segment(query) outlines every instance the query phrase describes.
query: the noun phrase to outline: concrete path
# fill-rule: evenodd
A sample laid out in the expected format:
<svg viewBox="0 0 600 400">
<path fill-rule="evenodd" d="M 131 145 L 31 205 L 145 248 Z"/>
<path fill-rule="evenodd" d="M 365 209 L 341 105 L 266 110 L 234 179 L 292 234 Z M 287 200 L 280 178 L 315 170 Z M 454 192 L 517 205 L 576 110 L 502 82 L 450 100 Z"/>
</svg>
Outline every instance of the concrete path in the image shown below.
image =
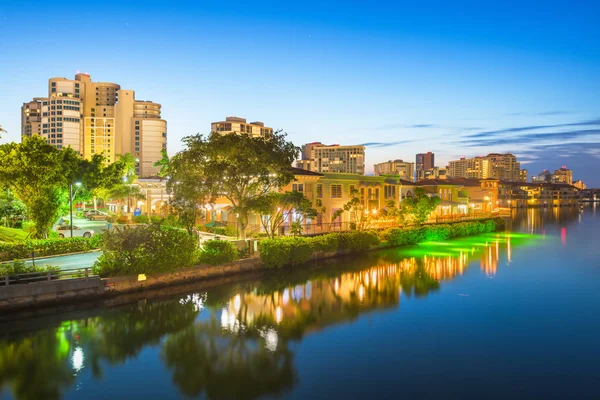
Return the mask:
<svg viewBox="0 0 600 400">
<path fill-rule="evenodd" d="M 96 260 L 101 255 L 102 251 L 96 251 L 92 252 L 73 255 L 58 256 L 40 259 L 35 261 L 36 266 L 50 265 L 59 267 L 63 270 L 68 269 L 82 268 L 91 267 Z M 31 265 L 32 261 L 30 259 L 26 264 Z"/>
</svg>

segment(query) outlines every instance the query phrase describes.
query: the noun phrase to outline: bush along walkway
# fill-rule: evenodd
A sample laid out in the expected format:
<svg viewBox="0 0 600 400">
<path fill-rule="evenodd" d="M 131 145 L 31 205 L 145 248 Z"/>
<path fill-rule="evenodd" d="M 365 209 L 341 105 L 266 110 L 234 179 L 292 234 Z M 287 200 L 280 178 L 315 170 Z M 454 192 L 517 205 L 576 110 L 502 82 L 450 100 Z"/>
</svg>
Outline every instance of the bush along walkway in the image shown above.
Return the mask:
<svg viewBox="0 0 600 400">
<path fill-rule="evenodd" d="M 427 241 L 437 241 L 503 230 L 505 226 L 504 220 L 500 218 L 486 220 L 463 222 L 448 224 L 433 224 L 420 227 L 398 228 L 393 228 L 382 231 L 362 231 L 326 234 L 321 236 L 307 237 L 280 237 L 272 239 L 265 239 L 260 242 L 260 256 L 266 268 L 279 268 L 284 266 L 304 263 L 310 260 L 313 256 L 325 253 L 342 254 L 364 252 L 375 248 L 394 247 L 406 245 L 413 245 Z"/>
<path fill-rule="evenodd" d="M 102 238 L 102 235 L 95 235 L 89 238 L 80 237 L 57 239 L 34 239 L 21 242 L 10 243 L 0 242 L 0 262 L 31 258 L 33 251 L 36 257 L 52 256 L 83 252 L 99 249 Z"/>
</svg>

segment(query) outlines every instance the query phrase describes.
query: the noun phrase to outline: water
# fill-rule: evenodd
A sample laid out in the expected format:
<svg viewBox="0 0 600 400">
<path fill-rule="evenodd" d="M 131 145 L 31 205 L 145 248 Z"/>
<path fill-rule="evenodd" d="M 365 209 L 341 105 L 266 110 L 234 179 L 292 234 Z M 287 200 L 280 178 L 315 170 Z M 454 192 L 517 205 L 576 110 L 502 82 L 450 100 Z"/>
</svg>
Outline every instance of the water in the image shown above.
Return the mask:
<svg viewBox="0 0 600 400">
<path fill-rule="evenodd" d="M 118 307 L 102 307 L 0 324 L 0 399 L 77 399 L 292 398 L 296 399 L 331 398 L 597 398 L 600 373 L 600 261 L 600 213 L 591 207 L 584 210 L 529 210 L 514 215 L 513 234 L 489 235 L 387 251 L 323 263 L 306 268 L 269 274 L 264 277 L 154 300 L 148 299 Z"/>
</svg>

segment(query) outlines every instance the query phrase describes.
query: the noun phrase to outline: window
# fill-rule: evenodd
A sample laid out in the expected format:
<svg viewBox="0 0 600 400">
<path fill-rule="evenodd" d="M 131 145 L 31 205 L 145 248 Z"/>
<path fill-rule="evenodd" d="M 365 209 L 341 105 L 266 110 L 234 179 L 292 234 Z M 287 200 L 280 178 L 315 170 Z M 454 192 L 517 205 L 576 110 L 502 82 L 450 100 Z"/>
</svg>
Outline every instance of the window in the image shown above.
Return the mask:
<svg viewBox="0 0 600 400">
<path fill-rule="evenodd" d="M 319 199 L 323 198 L 323 185 L 321 184 L 317 184 L 316 189 L 317 198 L 319 198 Z"/>
<path fill-rule="evenodd" d="M 292 184 L 292 189 L 293 191 L 297 191 L 302 193 L 304 188 L 304 185 L 302 184 Z"/>
<path fill-rule="evenodd" d="M 56 82 L 52 82 L 51 86 L 54 87 L 56 87 Z"/>
<path fill-rule="evenodd" d="M 342 185 L 334 184 L 332 184 L 331 187 L 331 198 L 342 198 Z"/>
</svg>

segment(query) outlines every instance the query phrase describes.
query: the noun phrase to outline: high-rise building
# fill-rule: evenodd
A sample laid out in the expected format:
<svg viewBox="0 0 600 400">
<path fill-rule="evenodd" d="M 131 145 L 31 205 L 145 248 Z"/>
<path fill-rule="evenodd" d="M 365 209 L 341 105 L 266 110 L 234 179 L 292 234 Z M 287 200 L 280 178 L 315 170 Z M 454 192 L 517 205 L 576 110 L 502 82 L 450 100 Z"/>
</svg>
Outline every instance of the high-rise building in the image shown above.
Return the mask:
<svg viewBox="0 0 600 400">
<path fill-rule="evenodd" d="M 473 158 L 462 158 L 459 160 L 450 161 L 449 164 L 448 175 L 455 178 L 465 178 L 486 179 L 492 177 L 490 161 L 483 157 L 477 157 Z"/>
<path fill-rule="evenodd" d="M 231 117 L 226 117 L 225 121 L 215 122 L 211 123 L 211 132 L 217 132 L 221 134 L 229 134 L 233 133 L 238 134 L 247 134 L 254 137 L 270 137 L 273 133 L 273 129 L 269 127 L 265 127 L 263 122 L 246 122 L 246 119 L 237 117 L 229 116 Z"/>
<path fill-rule="evenodd" d="M 48 82 L 48 98 L 34 98 L 32 102 L 24 103 L 22 109 L 22 138 L 38 134 L 45 138 L 47 142 L 59 148 L 71 147 L 83 157 L 89 159 L 95 154 L 103 154 L 109 163 L 115 161 L 117 155 L 131 153 L 139 160 L 135 171 L 141 177 L 155 175 L 159 170 L 152 165 L 161 158 L 161 150 L 166 148 L 166 121 L 161 118 L 160 105 L 155 103 L 135 100 L 134 92 L 130 90 L 122 90 L 119 84 L 104 82 L 92 82 L 89 74 L 77 73 L 74 80 L 63 78 L 51 78 Z M 38 122 L 42 127 L 36 130 Z M 35 119 L 41 114 L 40 121 Z"/>
<path fill-rule="evenodd" d="M 379 163 L 374 165 L 374 176 L 387 175 L 397 175 L 401 178 L 407 180 L 414 181 L 414 163 L 410 162 L 405 162 L 401 159 Z"/>
<path fill-rule="evenodd" d="M 319 142 L 312 142 L 302 146 L 302 159 L 296 162 L 296 167 L 314 172 L 325 173 L 329 172 L 336 173 L 352 173 L 364 175 L 365 167 L 364 161 L 365 157 L 365 147 L 360 145 L 350 146 L 343 146 L 338 144 L 330 145 L 325 145 Z"/>
<path fill-rule="evenodd" d="M 520 164 L 514 155 L 510 154 L 500 154 L 492 153 L 484 157 L 462 158 L 460 160 L 450 161 L 448 174 L 453 177 L 485 179 L 490 178 L 511 182 L 516 182 L 520 181 Z"/>
<path fill-rule="evenodd" d="M 519 172 L 519 181 L 522 182 L 527 182 L 528 176 L 528 171 L 525 169 L 521 169 Z"/>
<path fill-rule="evenodd" d="M 434 159 L 434 153 L 430 152 L 426 152 L 428 153 L 420 153 L 416 155 L 416 169 L 417 171 L 428 170 L 434 168 L 435 164 Z"/>
<path fill-rule="evenodd" d="M 568 183 L 566 184 L 572 185 L 573 181 L 573 177 L 572 170 L 566 168 L 568 167 L 564 166 L 563 166 L 559 169 L 554 171 L 554 175 L 553 180 L 557 183 Z"/>
</svg>

